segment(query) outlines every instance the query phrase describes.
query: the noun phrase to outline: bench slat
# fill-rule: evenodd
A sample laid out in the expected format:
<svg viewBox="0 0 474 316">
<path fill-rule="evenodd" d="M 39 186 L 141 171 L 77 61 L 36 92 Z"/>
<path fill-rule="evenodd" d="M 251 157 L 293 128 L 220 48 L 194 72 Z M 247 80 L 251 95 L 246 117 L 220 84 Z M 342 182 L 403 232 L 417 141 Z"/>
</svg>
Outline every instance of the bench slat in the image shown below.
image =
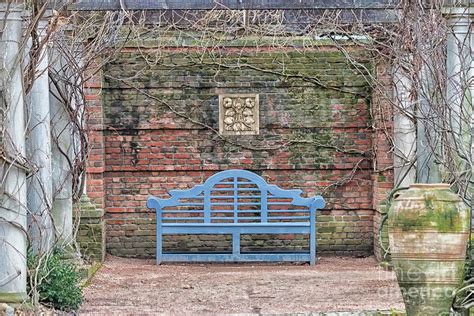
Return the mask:
<svg viewBox="0 0 474 316">
<path fill-rule="evenodd" d="M 245 253 L 237 255 L 231 254 L 205 254 L 207 253 L 199 254 L 194 253 L 188 254 L 181 254 L 171 253 L 169 254 L 163 254 L 162 257 L 163 261 L 178 262 L 234 262 L 238 261 L 253 262 L 266 262 L 270 261 L 285 262 L 311 261 L 310 254 L 306 253 L 261 253 L 255 254 Z"/>
<path fill-rule="evenodd" d="M 276 210 L 270 209 L 267 211 L 269 215 L 273 213 L 307 213 L 311 211 L 307 210 L 300 210 L 294 209 L 284 210 L 280 209 Z"/>
<path fill-rule="evenodd" d="M 239 234 L 310 234 L 310 227 L 309 223 L 293 223 L 287 222 L 286 224 L 300 224 L 298 225 L 272 225 L 275 224 L 281 224 L 279 223 L 266 223 L 264 225 L 260 223 L 163 223 L 161 230 L 162 234 L 230 234 L 238 233 Z"/>
<path fill-rule="evenodd" d="M 235 184 L 240 185 L 238 184 L 251 185 L 255 185 L 255 183 L 250 181 L 246 182 L 240 181 L 228 181 L 226 182 L 218 182 L 214 185 L 231 185 Z"/>
<path fill-rule="evenodd" d="M 242 195 L 237 197 L 239 199 L 249 199 L 256 198 L 260 199 L 262 197 L 260 196 L 255 195 L 249 196 Z M 227 195 L 229 196 L 210 196 L 211 199 L 231 199 L 235 197 L 233 196 Z"/>
<path fill-rule="evenodd" d="M 267 202 L 267 205 L 292 205 L 291 203 L 287 202 L 269 202 L 271 201 Z"/>
<path fill-rule="evenodd" d="M 272 220 L 292 220 L 303 219 L 308 220 L 309 218 L 309 216 L 294 216 L 290 217 L 278 216 L 273 216 L 275 217 L 270 217 L 267 219 Z M 237 217 L 237 220 L 260 220 L 261 218 L 260 216 L 250 217 L 245 217 L 241 216 L 243 217 Z M 230 220 L 235 219 L 232 217 L 212 217 L 211 220 Z M 185 218 L 180 218 L 183 219 Z"/>
<path fill-rule="evenodd" d="M 193 226 L 206 228 L 213 227 L 235 227 L 239 228 L 240 227 L 245 229 L 249 228 L 262 227 L 266 229 L 270 229 L 276 227 L 309 227 L 311 223 L 307 222 L 277 222 L 275 223 L 163 223 L 163 226 L 167 226 L 172 227 L 170 226 L 183 227 L 193 227 Z"/>
<path fill-rule="evenodd" d="M 204 221 L 204 217 L 163 217 L 163 220 L 170 221 L 172 220 L 177 221 L 182 221 L 195 220 L 199 220 Z"/>
<path fill-rule="evenodd" d="M 232 188 L 213 188 L 212 191 L 234 191 L 234 189 Z M 238 188 L 237 192 L 238 191 L 259 191 L 259 189 L 257 188 Z"/>
<path fill-rule="evenodd" d="M 162 214 L 177 214 L 181 213 L 185 214 L 189 213 L 193 214 L 196 213 L 203 213 L 203 210 L 164 210 L 163 209 Z"/>
<path fill-rule="evenodd" d="M 230 205 L 234 205 L 237 203 L 233 202 L 213 202 L 210 204 L 220 206 Z M 260 205 L 263 203 L 259 202 L 237 202 L 238 205 Z"/>
<path fill-rule="evenodd" d="M 269 219 L 267 220 L 294 220 L 303 219 L 307 220 L 305 222 L 311 217 L 307 216 L 272 216 L 267 218 Z M 242 217 L 237 217 L 237 220 L 260 220 L 261 218 L 260 216 L 248 217 L 240 216 Z M 217 217 L 215 216 L 210 218 L 212 220 L 234 220 L 234 217 Z M 177 217 L 177 219 L 182 220 L 189 220 L 196 219 L 196 218 L 196 217 Z M 165 219 L 169 220 L 171 218 L 166 217 L 162 218 Z M 200 219 L 204 219 L 204 217 L 197 217 L 198 218 Z"/>
</svg>

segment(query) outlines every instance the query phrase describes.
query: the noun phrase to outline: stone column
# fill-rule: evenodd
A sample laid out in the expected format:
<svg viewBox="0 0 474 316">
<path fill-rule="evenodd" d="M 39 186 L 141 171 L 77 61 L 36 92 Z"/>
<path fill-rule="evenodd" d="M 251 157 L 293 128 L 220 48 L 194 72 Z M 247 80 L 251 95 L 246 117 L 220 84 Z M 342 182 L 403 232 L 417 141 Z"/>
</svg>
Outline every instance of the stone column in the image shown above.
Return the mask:
<svg viewBox="0 0 474 316">
<path fill-rule="evenodd" d="M 27 298 L 26 291 L 26 269 L 27 237 L 26 233 L 27 221 L 27 212 L 26 208 L 27 200 L 26 180 L 24 96 L 21 63 L 23 54 L 21 49 L 22 29 L 21 9 L 12 4 L 6 14 L 4 3 L 2 7 L 3 12 L 1 20 L 5 23 L 0 46 L 1 59 L 0 74 L 3 101 L 0 107 L 3 112 L 2 141 L 2 146 L 0 162 L 0 267 L 0 302 L 21 302 Z"/>
<path fill-rule="evenodd" d="M 430 98 L 433 94 L 434 85 L 430 67 L 429 61 L 424 61 L 425 63 L 422 67 L 419 75 L 419 79 L 422 90 L 418 92 L 418 105 L 416 110 L 417 122 L 416 126 L 417 132 L 417 150 L 416 181 L 419 183 L 438 183 L 441 181 L 439 164 L 435 160 L 435 153 L 440 153 L 440 137 L 437 128 L 438 124 L 436 115 L 434 115 Z"/>
<path fill-rule="evenodd" d="M 65 104 L 58 97 L 67 93 L 62 85 L 60 76 L 66 66 L 58 53 L 53 48 L 51 57 L 54 59 L 51 62 L 53 68 L 53 72 L 60 86 L 60 92 L 52 81 L 50 84 L 50 101 L 52 140 L 52 148 L 53 188 L 53 216 L 59 244 L 63 246 L 67 246 L 71 243 L 73 235 L 73 224 L 72 181 L 71 168 L 73 149 L 73 143 L 72 139 L 73 135 L 70 116 Z"/>
<path fill-rule="evenodd" d="M 445 12 L 448 24 L 452 31 L 448 34 L 447 43 L 447 91 L 446 95 L 450 121 L 453 134 L 454 141 L 470 145 L 470 132 L 469 119 L 472 114 L 472 103 L 469 102 L 469 73 L 472 73 L 471 65 L 472 59 L 471 53 L 470 30 L 471 25 L 474 14 L 474 8 L 470 8 L 466 7 L 446 8 Z"/>
<path fill-rule="evenodd" d="M 414 106 L 410 95 L 412 87 L 411 79 L 406 75 L 399 65 L 394 71 L 393 75 L 395 84 L 394 99 L 397 106 L 394 112 L 394 146 L 395 144 L 394 159 L 395 166 L 394 171 L 394 183 L 396 187 L 406 187 L 415 182 L 416 176 L 416 169 L 414 164 L 416 152 L 416 128 L 413 120 L 414 114 Z"/>
<path fill-rule="evenodd" d="M 28 208 L 30 212 L 28 219 L 28 227 L 33 251 L 37 254 L 42 254 L 47 253 L 51 250 L 54 240 L 54 230 L 53 221 L 51 216 L 52 202 L 52 180 L 51 147 L 50 106 L 48 69 L 49 63 L 48 53 L 47 49 L 43 49 L 37 65 L 36 73 L 37 77 L 33 85 L 27 105 L 28 113 L 28 126 L 27 153 L 29 160 L 36 169 L 30 177 L 28 183 Z M 40 20 L 38 27 L 40 37 L 44 37 L 48 24 L 47 20 Z"/>
<path fill-rule="evenodd" d="M 450 112 L 450 120 L 453 131 L 452 141 L 461 145 L 460 147 L 464 148 L 466 154 L 471 156 L 471 163 L 474 158 L 474 113 L 473 109 L 474 83 L 474 68 L 473 59 L 471 54 L 474 49 L 474 37 L 471 30 L 471 25 L 474 19 L 474 8 L 465 5 L 464 7 L 449 8 L 445 8 L 444 12 L 451 31 L 448 35 L 447 42 L 447 89 L 446 93 L 447 103 L 447 107 Z M 460 165 L 458 169 L 463 171 L 467 168 L 471 167 L 471 184 L 469 189 L 471 197 L 471 219 L 474 213 L 474 204 L 472 200 L 474 196 L 474 185 L 472 185 L 474 170 L 474 165 L 468 166 Z M 471 271 L 474 264 L 473 260 L 474 256 L 473 250 L 471 248 Z M 471 231 L 474 231 L 474 222 L 471 220 Z"/>
</svg>

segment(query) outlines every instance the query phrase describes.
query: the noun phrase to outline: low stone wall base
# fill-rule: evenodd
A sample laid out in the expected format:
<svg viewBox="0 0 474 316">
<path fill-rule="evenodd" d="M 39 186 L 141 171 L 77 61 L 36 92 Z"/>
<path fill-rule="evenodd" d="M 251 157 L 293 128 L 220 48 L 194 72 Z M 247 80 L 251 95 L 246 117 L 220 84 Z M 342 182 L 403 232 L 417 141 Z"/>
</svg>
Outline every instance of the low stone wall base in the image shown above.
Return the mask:
<svg viewBox="0 0 474 316">
<path fill-rule="evenodd" d="M 83 195 L 80 202 L 79 209 L 80 218 L 77 239 L 79 245 L 84 259 L 93 262 L 103 262 L 105 259 L 105 235 L 106 233 L 105 228 L 104 211 L 95 206 L 86 195 Z"/>
</svg>

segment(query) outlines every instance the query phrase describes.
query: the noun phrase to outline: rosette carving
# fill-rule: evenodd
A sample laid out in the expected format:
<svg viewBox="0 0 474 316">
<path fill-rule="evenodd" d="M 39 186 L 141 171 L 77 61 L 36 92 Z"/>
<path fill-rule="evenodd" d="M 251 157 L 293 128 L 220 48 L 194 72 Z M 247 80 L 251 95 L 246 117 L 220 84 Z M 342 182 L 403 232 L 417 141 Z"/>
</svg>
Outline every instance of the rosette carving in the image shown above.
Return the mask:
<svg viewBox="0 0 474 316">
<path fill-rule="evenodd" d="M 223 95 L 219 96 L 219 114 L 220 118 L 219 127 L 220 133 L 224 135 L 253 135 L 258 134 L 259 124 L 259 104 L 258 95 Z"/>
</svg>

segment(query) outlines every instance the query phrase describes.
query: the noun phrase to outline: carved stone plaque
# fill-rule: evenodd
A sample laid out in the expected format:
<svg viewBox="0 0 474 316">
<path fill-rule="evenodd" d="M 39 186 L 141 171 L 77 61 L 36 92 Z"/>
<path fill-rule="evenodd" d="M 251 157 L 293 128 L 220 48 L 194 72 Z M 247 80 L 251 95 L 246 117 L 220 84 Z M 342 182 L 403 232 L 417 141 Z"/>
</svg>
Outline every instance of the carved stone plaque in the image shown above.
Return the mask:
<svg viewBox="0 0 474 316">
<path fill-rule="evenodd" d="M 223 135 L 259 135 L 259 96 L 256 94 L 226 94 L 224 95 L 219 95 L 219 132 Z"/>
</svg>

